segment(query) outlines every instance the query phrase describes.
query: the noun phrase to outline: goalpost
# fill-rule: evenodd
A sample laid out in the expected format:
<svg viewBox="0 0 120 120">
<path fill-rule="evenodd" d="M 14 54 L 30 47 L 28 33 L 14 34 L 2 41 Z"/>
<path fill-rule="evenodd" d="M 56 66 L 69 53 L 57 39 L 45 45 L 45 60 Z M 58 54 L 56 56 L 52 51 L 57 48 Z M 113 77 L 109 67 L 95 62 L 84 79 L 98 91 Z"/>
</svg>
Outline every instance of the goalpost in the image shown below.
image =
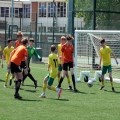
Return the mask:
<svg viewBox="0 0 120 120">
<path fill-rule="evenodd" d="M 100 41 L 103 37 L 105 40 L 107 45 L 110 46 L 113 52 L 117 58 L 119 64 L 117 65 L 115 60 L 111 55 L 111 62 L 112 68 L 113 80 L 117 80 L 120 81 L 120 31 L 104 30 L 75 30 L 75 71 L 76 81 L 79 81 L 80 75 L 80 71 L 90 71 L 90 77 L 93 78 L 94 76 L 94 74 L 97 70 L 99 63 L 100 56 L 99 53 L 100 45 Z"/>
</svg>

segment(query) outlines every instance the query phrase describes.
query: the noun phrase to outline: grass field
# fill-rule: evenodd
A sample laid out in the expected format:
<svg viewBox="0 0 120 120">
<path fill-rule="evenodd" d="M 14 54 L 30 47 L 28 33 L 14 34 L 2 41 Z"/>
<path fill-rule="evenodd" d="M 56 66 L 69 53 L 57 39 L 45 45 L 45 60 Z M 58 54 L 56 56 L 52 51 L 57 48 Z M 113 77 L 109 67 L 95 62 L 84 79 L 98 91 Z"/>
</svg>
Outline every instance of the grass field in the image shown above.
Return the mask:
<svg viewBox="0 0 120 120">
<path fill-rule="evenodd" d="M 114 84 L 116 92 L 114 94 L 112 91 L 110 85 L 110 83 L 106 81 L 104 90 L 99 90 L 99 86 L 100 86 L 99 82 L 95 82 L 92 88 L 88 88 L 88 86 L 83 82 L 79 82 L 75 84 L 77 84 L 77 88 L 80 92 L 79 93 L 75 93 L 66 89 L 68 88 L 67 80 L 65 78 L 62 85 L 63 91 L 59 100 L 57 98 L 57 94 L 54 92 L 47 89 L 47 98 L 41 98 L 39 97 L 42 92 L 42 83 L 43 79 L 47 73 L 47 65 L 39 64 L 31 64 L 32 72 L 32 73 L 38 82 L 38 85 L 37 90 L 35 90 L 32 81 L 28 78 L 26 79 L 25 84 L 24 86 L 21 86 L 20 94 L 23 98 L 22 100 L 18 100 L 14 99 L 13 94 L 14 96 L 14 84 L 11 85 L 13 86 L 8 86 L 8 88 L 3 88 L 5 77 L 6 68 L 5 66 L 2 70 L 0 67 L 0 120 L 119 120 L 120 118 L 119 112 L 120 110 L 120 84 Z M 57 84 L 57 78 L 54 83 L 55 87 Z"/>
</svg>

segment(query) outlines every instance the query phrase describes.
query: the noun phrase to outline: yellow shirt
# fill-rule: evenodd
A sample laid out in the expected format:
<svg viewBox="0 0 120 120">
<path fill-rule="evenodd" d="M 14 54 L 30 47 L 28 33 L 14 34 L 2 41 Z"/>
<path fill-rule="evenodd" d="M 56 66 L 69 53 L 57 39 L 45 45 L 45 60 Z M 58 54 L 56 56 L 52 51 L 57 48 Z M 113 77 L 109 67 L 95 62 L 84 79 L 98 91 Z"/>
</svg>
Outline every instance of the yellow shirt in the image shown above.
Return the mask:
<svg viewBox="0 0 120 120">
<path fill-rule="evenodd" d="M 10 54 L 14 48 L 12 45 L 11 48 L 8 48 L 8 46 L 6 46 L 3 51 L 3 55 L 5 56 L 6 62 L 8 64 L 10 56 Z"/>
<path fill-rule="evenodd" d="M 61 64 L 62 64 L 62 61 L 59 57 L 61 56 L 62 58 L 62 50 L 61 52 L 62 45 L 60 44 L 58 44 L 58 63 Z"/>
<path fill-rule="evenodd" d="M 112 51 L 110 47 L 109 46 L 105 46 L 105 48 L 101 47 L 103 48 L 100 48 L 100 55 L 103 61 L 103 66 L 107 66 L 111 65 L 111 53 Z"/>
<path fill-rule="evenodd" d="M 50 64 L 49 74 L 50 72 L 50 77 L 54 78 L 57 77 L 58 71 L 58 58 L 57 54 L 53 53 L 52 52 L 49 56 L 48 61 L 49 66 Z"/>
</svg>

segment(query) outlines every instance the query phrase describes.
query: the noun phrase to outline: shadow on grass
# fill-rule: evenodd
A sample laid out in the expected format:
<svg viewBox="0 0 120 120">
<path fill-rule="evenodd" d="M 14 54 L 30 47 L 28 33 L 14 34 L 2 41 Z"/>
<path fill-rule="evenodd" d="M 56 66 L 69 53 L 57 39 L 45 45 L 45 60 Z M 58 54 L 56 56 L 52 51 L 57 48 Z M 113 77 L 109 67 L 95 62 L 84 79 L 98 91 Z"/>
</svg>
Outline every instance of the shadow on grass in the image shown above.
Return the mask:
<svg viewBox="0 0 120 120">
<path fill-rule="evenodd" d="M 115 91 L 115 92 L 108 90 L 104 89 L 105 92 L 109 92 L 113 93 L 120 94 L 120 91 Z"/>
<path fill-rule="evenodd" d="M 34 87 L 36 86 L 33 85 L 21 85 L 23 86 Z M 41 86 L 37 85 L 39 86 L 36 87 L 43 87 Z"/>
<path fill-rule="evenodd" d="M 46 98 L 49 99 L 54 100 L 65 101 L 69 101 L 69 99 L 63 99 L 59 98 L 61 99 L 53 98 Z"/>
<path fill-rule="evenodd" d="M 5 82 L 5 80 L 0 79 L 0 82 Z"/>
<path fill-rule="evenodd" d="M 34 93 L 35 92 L 37 91 L 35 90 L 25 90 L 25 91 Z"/>
<path fill-rule="evenodd" d="M 33 102 L 31 101 L 38 102 L 42 100 L 35 100 L 22 98 L 23 99 L 18 99 L 18 100 L 22 101 L 26 101 Z"/>
</svg>

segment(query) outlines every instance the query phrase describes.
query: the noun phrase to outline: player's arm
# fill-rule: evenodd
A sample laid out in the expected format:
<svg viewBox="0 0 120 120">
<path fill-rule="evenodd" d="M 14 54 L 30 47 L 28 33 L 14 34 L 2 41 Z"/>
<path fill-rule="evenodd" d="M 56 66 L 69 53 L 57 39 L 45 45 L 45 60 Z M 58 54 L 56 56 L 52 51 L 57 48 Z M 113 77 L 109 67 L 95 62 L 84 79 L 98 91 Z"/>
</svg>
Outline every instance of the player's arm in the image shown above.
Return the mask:
<svg viewBox="0 0 120 120">
<path fill-rule="evenodd" d="M 2 57 L 1 66 L 3 69 L 3 62 L 5 57 L 3 53 Z"/>
<path fill-rule="evenodd" d="M 101 69 L 102 58 L 101 51 L 100 53 L 100 57 L 98 69 Z"/>
<path fill-rule="evenodd" d="M 116 62 L 117 65 L 118 63 L 117 59 L 114 53 L 112 51 L 111 53 L 114 58 Z"/>
<path fill-rule="evenodd" d="M 39 59 L 39 61 L 42 61 L 42 56 L 41 58 L 37 51 L 38 50 L 34 49 L 34 54 L 37 59 Z"/>
</svg>

